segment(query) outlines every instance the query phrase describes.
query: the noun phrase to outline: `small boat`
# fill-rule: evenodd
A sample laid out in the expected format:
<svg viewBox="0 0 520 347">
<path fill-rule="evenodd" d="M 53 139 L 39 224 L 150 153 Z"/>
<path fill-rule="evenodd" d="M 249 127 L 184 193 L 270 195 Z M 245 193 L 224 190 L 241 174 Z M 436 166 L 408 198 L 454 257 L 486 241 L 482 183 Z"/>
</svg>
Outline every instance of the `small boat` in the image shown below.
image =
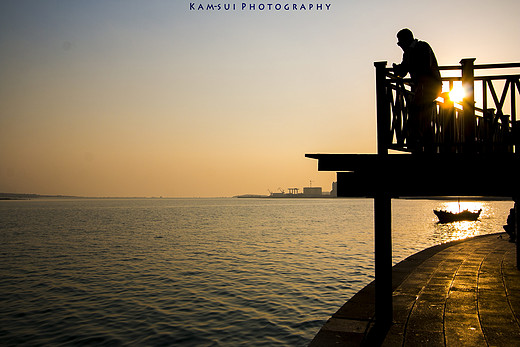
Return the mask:
<svg viewBox="0 0 520 347">
<path fill-rule="evenodd" d="M 464 210 L 459 212 L 451 212 L 443 210 L 432 210 L 438 218 L 440 223 L 448 223 L 458 221 L 476 221 L 481 213 L 482 209 L 478 209 L 480 210 L 472 212 L 468 210 Z"/>
</svg>

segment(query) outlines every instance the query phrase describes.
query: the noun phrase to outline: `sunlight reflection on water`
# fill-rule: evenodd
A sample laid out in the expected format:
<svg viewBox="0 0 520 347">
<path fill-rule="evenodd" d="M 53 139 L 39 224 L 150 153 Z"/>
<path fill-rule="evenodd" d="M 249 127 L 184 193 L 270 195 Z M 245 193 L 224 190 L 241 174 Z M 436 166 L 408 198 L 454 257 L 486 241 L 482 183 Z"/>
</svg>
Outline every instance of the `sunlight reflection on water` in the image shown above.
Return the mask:
<svg viewBox="0 0 520 347">
<path fill-rule="evenodd" d="M 436 235 L 438 236 L 442 243 L 466 238 L 474 236 L 481 234 L 480 229 L 481 224 L 478 220 L 476 221 L 458 221 L 450 223 L 439 224 L 436 229 Z"/>
<path fill-rule="evenodd" d="M 439 204 L 439 209 L 455 213 L 466 210 L 473 212 L 480 210 L 482 211 L 477 221 L 459 221 L 448 223 L 439 223 L 436 225 L 434 234 L 442 243 L 462 239 L 479 235 L 485 233 L 489 221 L 495 219 L 496 210 L 492 206 L 493 203 L 485 201 L 450 201 Z M 496 232 L 503 232 L 499 225 L 496 225 Z M 505 225 L 505 219 L 500 222 Z"/>
</svg>

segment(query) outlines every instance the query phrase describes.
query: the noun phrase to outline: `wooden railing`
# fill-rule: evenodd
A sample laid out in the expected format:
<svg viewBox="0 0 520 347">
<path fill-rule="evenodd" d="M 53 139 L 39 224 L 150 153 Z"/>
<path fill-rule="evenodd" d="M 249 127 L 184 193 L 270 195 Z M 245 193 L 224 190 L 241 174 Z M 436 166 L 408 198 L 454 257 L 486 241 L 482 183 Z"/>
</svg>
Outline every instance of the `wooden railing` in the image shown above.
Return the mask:
<svg viewBox="0 0 520 347">
<path fill-rule="evenodd" d="M 517 115 L 517 93 L 520 93 L 520 74 L 495 74 L 520 68 L 520 63 L 474 65 L 474 59 L 462 59 L 459 66 L 446 66 L 440 67 L 443 83 L 451 90 L 455 83 L 461 82 L 465 96 L 461 103 L 457 103 L 450 100 L 446 91 L 434 102 L 426 120 L 429 130 L 427 138 L 423 138 L 424 145 L 418 152 L 439 153 L 479 153 L 512 152 L 520 150 L 520 146 L 515 146 L 519 141 Z M 376 83 L 378 142 L 378 152 L 384 154 L 391 150 L 412 152 L 418 150 L 410 145 L 410 134 L 413 130 L 410 126 L 410 101 L 413 95 L 411 80 L 401 78 L 394 74 L 393 69 L 386 67 L 386 62 L 376 62 Z M 475 76 L 475 70 L 489 70 L 491 74 L 483 76 Z M 444 76 L 455 70 L 459 76 Z M 478 103 L 474 103 L 476 93 L 478 97 Z"/>
</svg>

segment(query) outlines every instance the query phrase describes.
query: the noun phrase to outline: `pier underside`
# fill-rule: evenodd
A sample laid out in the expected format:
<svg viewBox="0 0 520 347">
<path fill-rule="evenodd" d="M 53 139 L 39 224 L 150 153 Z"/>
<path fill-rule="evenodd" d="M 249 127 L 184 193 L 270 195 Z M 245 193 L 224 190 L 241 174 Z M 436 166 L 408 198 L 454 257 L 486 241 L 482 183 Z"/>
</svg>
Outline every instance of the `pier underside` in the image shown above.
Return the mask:
<svg viewBox="0 0 520 347">
<path fill-rule="evenodd" d="M 518 181 L 520 165 L 520 159 L 512 153 L 499 153 L 501 154 L 477 155 L 449 154 L 433 155 L 391 154 L 384 156 L 373 154 L 306 154 L 308 158 L 318 159 L 318 171 L 336 171 L 338 183 L 338 197 L 374 197 L 382 192 L 392 197 L 437 196 L 482 196 L 513 197 L 515 191 L 518 191 Z"/>
</svg>

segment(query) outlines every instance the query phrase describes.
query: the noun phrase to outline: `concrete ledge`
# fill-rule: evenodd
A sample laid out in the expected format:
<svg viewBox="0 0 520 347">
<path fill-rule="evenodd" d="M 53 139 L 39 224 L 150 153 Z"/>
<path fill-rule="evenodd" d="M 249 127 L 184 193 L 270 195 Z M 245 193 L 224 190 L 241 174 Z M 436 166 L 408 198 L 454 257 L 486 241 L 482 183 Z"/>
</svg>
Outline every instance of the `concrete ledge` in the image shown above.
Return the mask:
<svg viewBox="0 0 520 347">
<path fill-rule="evenodd" d="M 386 334 L 373 330 L 375 315 L 375 285 L 373 281 L 347 301 L 325 324 L 311 342 L 309 346 L 347 346 L 376 345 L 395 346 L 424 344 L 475 345 L 520 343 L 520 274 L 515 265 L 515 245 L 509 242 L 506 234 L 500 233 L 451 242 L 426 249 L 405 259 L 392 268 L 393 280 L 392 286 L 394 314 L 393 325 Z"/>
</svg>

